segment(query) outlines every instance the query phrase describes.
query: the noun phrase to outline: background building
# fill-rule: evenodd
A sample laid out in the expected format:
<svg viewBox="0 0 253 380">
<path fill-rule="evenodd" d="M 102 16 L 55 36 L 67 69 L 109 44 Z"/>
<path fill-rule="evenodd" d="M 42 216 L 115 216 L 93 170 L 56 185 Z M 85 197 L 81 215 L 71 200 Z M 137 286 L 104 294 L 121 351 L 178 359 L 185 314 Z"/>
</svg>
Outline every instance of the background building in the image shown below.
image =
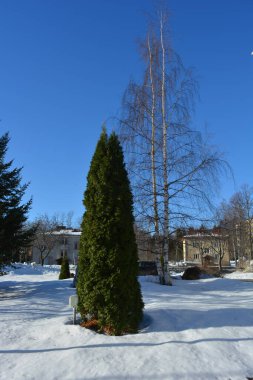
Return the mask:
<svg viewBox="0 0 253 380">
<path fill-rule="evenodd" d="M 41 240 L 39 245 L 34 244 L 32 248 L 32 257 L 34 262 L 41 264 L 41 249 L 46 248 L 42 245 L 48 244 L 48 240 L 51 242 L 50 251 L 47 256 L 44 260 L 44 264 L 47 265 L 60 264 L 63 257 L 67 256 L 70 264 L 77 264 L 79 246 L 81 231 L 77 229 L 69 229 L 63 228 L 58 230 L 51 232 L 47 240 Z"/>
<path fill-rule="evenodd" d="M 216 234 L 212 233 L 209 234 L 205 233 L 196 233 L 198 234 L 187 235 L 183 237 L 183 253 L 184 261 L 194 263 L 197 265 L 205 266 L 212 265 L 217 266 L 221 260 L 223 266 L 230 266 L 230 258 L 228 246 L 228 236 L 224 236 L 220 234 Z"/>
</svg>

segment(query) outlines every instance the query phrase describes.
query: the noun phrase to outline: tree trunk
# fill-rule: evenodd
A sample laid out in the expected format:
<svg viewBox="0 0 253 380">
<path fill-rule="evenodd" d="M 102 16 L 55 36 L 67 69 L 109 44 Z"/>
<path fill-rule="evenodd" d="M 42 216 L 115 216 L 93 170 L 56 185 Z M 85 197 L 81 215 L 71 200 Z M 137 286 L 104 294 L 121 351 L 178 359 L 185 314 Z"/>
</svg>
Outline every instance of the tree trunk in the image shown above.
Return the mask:
<svg viewBox="0 0 253 380">
<path fill-rule="evenodd" d="M 223 255 L 219 254 L 219 270 L 221 274 L 222 272 L 222 256 Z"/>
<path fill-rule="evenodd" d="M 149 69 L 150 81 L 152 96 L 151 120 L 152 133 L 151 142 L 151 165 L 152 179 L 153 201 L 154 220 L 155 234 L 159 236 L 159 226 L 158 222 L 159 218 L 158 215 L 157 192 L 156 172 L 155 155 L 155 110 L 156 104 L 155 93 L 153 75 L 153 68 L 152 70 L 153 63 L 153 59 L 150 44 L 150 40 L 148 35 L 148 40 L 149 62 Z"/>
<path fill-rule="evenodd" d="M 161 93 L 162 100 L 161 103 L 162 122 L 163 138 L 163 180 L 164 186 L 163 191 L 164 213 L 164 250 L 163 254 L 164 256 L 163 265 L 164 283 L 170 285 L 171 285 L 171 281 L 168 269 L 169 253 L 169 205 L 168 182 L 168 167 L 167 136 L 167 132 L 166 113 L 165 104 L 166 100 L 165 87 L 165 53 L 163 31 L 164 24 L 163 17 L 163 13 L 161 13 L 160 18 L 160 38 L 162 53 L 162 70 Z"/>
<path fill-rule="evenodd" d="M 148 43 L 149 63 L 149 71 L 151 91 L 152 95 L 151 118 L 151 158 L 151 167 L 152 183 L 153 207 L 154 219 L 155 241 L 156 263 L 158 264 L 160 261 L 161 269 L 163 269 L 163 267 L 159 252 L 157 252 L 157 238 L 159 238 L 159 217 L 158 213 L 157 190 L 156 170 L 155 155 L 156 153 L 155 148 L 156 136 L 155 115 L 156 101 L 154 84 L 153 73 L 153 55 L 151 49 L 150 42 L 150 38 L 148 34 L 147 45 Z M 161 279 L 160 266 L 157 264 L 157 271 Z"/>
<path fill-rule="evenodd" d="M 253 257 L 253 243 L 252 245 L 253 241 L 252 227 L 251 223 L 252 225 L 252 219 L 249 218 L 249 231 L 250 247 L 250 255 L 249 260 L 251 261 Z"/>
</svg>

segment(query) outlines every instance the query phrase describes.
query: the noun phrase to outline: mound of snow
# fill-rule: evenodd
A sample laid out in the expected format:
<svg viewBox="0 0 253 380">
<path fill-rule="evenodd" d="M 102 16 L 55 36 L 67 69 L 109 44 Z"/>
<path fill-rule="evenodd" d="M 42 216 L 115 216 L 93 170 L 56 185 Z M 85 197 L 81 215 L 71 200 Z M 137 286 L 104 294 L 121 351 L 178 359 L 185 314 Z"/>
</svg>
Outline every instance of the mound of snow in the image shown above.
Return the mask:
<svg viewBox="0 0 253 380">
<path fill-rule="evenodd" d="M 231 279 L 248 280 L 253 280 L 253 275 L 252 271 L 251 273 L 247 272 L 249 273 L 239 271 L 235 271 L 235 272 L 227 274 L 224 275 L 225 278 Z"/>
</svg>

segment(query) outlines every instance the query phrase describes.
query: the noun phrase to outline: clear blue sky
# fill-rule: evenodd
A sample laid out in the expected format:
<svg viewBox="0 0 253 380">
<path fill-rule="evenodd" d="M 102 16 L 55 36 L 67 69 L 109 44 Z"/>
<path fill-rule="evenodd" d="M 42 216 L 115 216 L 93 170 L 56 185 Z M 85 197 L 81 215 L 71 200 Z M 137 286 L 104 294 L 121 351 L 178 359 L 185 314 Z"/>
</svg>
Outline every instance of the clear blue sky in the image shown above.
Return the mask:
<svg viewBox="0 0 253 380">
<path fill-rule="evenodd" d="M 83 214 L 82 200 L 90 162 L 103 123 L 119 112 L 122 95 L 130 79 L 139 77 L 142 71 L 136 40 L 144 36 L 146 28 L 145 11 L 153 11 L 153 0 L 1 0 L 0 7 L 0 132 L 9 131 L 11 137 L 8 158 L 15 158 L 15 166 L 23 166 L 23 180 L 32 182 L 26 196 L 33 196 L 33 207 L 30 215 L 31 219 L 42 213 L 50 214 L 74 211 L 74 220 Z M 171 12 L 171 24 L 174 46 L 187 66 L 195 67 L 200 89 L 200 98 L 194 118 L 194 125 L 202 129 L 205 124 L 213 137 L 213 141 L 225 154 L 234 171 L 237 188 L 226 179 L 219 198 L 228 198 L 243 183 L 253 184 L 253 58 L 250 54 L 253 49 L 253 0 L 172 0 L 167 3 Z"/>
</svg>

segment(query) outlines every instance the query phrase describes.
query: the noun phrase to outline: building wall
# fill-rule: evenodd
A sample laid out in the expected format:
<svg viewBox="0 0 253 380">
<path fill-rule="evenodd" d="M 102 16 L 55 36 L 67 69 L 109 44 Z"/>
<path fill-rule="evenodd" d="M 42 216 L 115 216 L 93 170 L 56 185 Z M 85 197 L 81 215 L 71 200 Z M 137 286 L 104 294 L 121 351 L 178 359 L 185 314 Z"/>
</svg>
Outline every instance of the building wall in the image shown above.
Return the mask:
<svg viewBox="0 0 253 380">
<path fill-rule="evenodd" d="M 57 264 L 57 260 L 61 259 L 63 256 L 67 256 L 70 264 L 77 264 L 79 245 L 80 237 L 80 233 L 70 234 L 72 233 L 59 233 L 59 240 L 44 262 L 45 265 L 52 265 Z M 40 256 L 40 252 L 37 248 L 33 247 L 32 250 L 33 261 L 37 263 L 41 263 Z"/>
<path fill-rule="evenodd" d="M 57 242 L 54 248 L 44 262 L 45 265 L 52 265 L 57 264 L 57 260 L 58 260 L 65 255 L 67 255 L 70 264 L 76 264 L 78 256 L 79 244 L 81 232 L 74 232 L 74 233 L 70 230 L 62 230 L 60 231 L 56 231 L 56 234 L 59 235 L 59 242 Z M 152 240 L 150 239 L 148 240 L 146 236 L 142 236 L 140 233 L 136 236 L 138 251 L 138 257 L 140 262 L 153 262 L 157 259 L 154 253 L 152 253 Z M 32 260 L 37 263 L 41 263 L 39 250 L 34 247 L 32 249 Z"/>
<path fill-rule="evenodd" d="M 217 253 L 218 248 L 219 240 L 212 237 L 208 236 L 192 235 L 194 236 L 188 236 L 183 238 L 183 249 L 184 261 L 189 261 L 197 265 L 201 265 L 202 261 L 201 257 L 211 256 L 214 265 L 218 265 L 219 258 L 218 251 Z M 228 245 L 224 239 L 221 244 L 224 244 L 224 256 L 222 260 L 222 265 L 227 266 L 230 264 L 230 260 L 228 248 Z"/>
</svg>

